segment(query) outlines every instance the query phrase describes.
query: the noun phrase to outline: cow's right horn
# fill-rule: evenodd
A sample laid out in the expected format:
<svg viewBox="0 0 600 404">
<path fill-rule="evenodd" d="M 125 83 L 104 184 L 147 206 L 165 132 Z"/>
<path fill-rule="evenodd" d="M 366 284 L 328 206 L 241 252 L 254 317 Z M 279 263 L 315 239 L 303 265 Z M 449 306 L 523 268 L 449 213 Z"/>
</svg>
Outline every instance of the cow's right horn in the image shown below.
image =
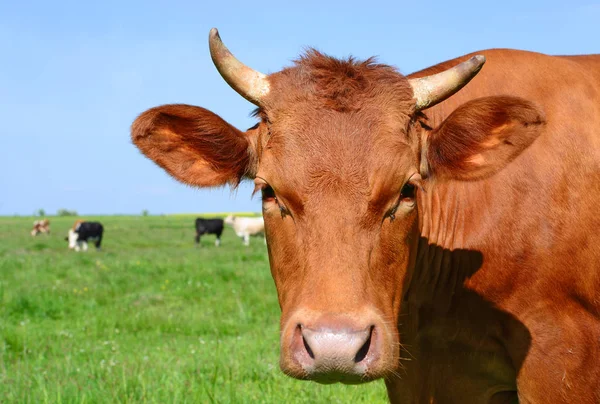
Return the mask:
<svg viewBox="0 0 600 404">
<path fill-rule="evenodd" d="M 223 43 L 216 28 L 211 28 L 209 35 L 209 46 L 212 59 L 217 69 L 226 82 L 237 92 L 242 96 L 255 105 L 260 106 L 262 100 L 269 92 L 270 87 L 267 76 L 245 65 L 238 60 L 233 55 Z"/>
<path fill-rule="evenodd" d="M 415 107 L 417 111 L 431 107 L 440 102 L 446 99 L 461 89 L 479 72 L 486 60 L 483 55 L 475 55 L 469 59 L 451 68 L 439 73 L 420 78 L 409 79 L 409 83 L 413 89 L 414 97 L 416 101 Z"/>
</svg>

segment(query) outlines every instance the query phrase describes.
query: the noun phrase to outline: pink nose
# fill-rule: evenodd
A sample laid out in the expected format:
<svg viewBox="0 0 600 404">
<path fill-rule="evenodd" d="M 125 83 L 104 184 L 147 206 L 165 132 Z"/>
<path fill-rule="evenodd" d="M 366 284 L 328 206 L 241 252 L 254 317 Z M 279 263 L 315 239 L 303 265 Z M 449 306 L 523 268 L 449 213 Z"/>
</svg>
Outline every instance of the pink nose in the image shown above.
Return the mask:
<svg viewBox="0 0 600 404">
<path fill-rule="evenodd" d="M 365 327 L 357 327 L 353 324 L 333 320 L 327 321 L 320 319 L 319 323 L 309 326 L 298 324 L 292 336 L 291 353 L 293 357 L 311 379 L 324 383 L 341 381 L 350 383 L 355 382 L 360 382 L 371 364 L 378 359 L 379 334 L 375 325 L 369 325 Z"/>
</svg>

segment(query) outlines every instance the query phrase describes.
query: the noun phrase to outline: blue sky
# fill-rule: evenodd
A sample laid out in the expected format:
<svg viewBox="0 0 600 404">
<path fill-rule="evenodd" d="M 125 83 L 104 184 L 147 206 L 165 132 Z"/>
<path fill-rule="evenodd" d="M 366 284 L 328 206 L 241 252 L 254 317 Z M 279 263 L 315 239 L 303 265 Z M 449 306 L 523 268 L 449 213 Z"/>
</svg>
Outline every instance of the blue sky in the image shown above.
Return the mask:
<svg viewBox="0 0 600 404">
<path fill-rule="evenodd" d="M 370 1 L 233 1 L 221 2 L 191 1 L 25 1 L 0 1 L 0 215 L 31 214 L 40 207 L 53 214 L 59 208 L 75 209 L 81 214 L 138 213 L 147 208 L 151 213 L 260 211 L 259 200 L 250 198 L 252 185 L 246 182 L 234 194 L 227 188 L 200 190 L 181 185 L 140 154 L 129 141 L 129 126 L 138 114 L 150 107 L 168 103 L 187 103 L 206 107 L 243 130 L 256 122 L 248 115 L 254 107 L 231 90 L 217 73 L 208 54 L 207 38 L 210 27 L 218 27 L 224 41 L 241 61 L 267 74 L 287 65 L 308 45 L 340 58 L 352 54 L 362 59 L 376 54 L 381 62 L 397 66 L 405 74 L 475 50 L 496 47 L 509 47 L 555 54 L 600 53 L 600 1 L 442 1 L 438 2 Z"/>
</svg>

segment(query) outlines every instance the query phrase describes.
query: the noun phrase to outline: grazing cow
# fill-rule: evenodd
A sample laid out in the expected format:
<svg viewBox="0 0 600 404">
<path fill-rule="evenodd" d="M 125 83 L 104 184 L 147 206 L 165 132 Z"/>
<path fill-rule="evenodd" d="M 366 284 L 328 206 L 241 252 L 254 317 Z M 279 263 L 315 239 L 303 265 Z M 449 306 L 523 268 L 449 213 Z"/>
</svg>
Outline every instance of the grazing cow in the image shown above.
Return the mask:
<svg viewBox="0 0 600 404">
<path fill-rule="evenodd" d="M 76 251 L 81 251 L 79 250 L 87 251 L 88 247 L 88 242 L 94 242 L 97 250 L 100 250 L 103 234 L 103 227 L 101 223 L 97 222 L 89 222 L 81 220 L 77 220 L 71 229 L 69 229 L 68 235 L 65 239 L 68 243 L 69 249 L 73 249 Z"/>
<path fill-rule="evenodd" d="M 264 219 L 261 217 L 239 217 L 232 215 L 230 215 L 225 218 L 224 222 L 232 227 L 238 237 L 241 237 L 245 246 L 249 246 L 249 240 L 250 236 L 265 236 Z"/>
<path fill-rule="evenodd" d="M 200 242 L 200 237 L 204 234 L 216 234 L 215 246 L 219 247 L 221 242 L 220 240 L 224 227 L 224 223 L 223 219 L 211 219 L 197 218 L 195 222 L 196 234 L 195 241 L 198 246 Z"/>
<path fill-rule="evenodd" d="M 459 57 L 408 76 L 372 60 L 334 59 L 311 49 L 290 67 L 266 76 L 240 63 L 225 47 L 214 29 L 210 35 L 210 50 L 217 69 L 232 88 L 257 106 L 258 124 L 243 133 L 206 109 L 185 105 L 165 105 L 143 112 L 132 125 L 132 138 L 140 150 L 180 181 L 204 188 L 252 179 L 261 192 L 270 263 L 281 308 L 281 369 L 293 377 L 324 382 L 358 383 L 384 377 L 391 401 L 399 403 L 600 403 L 600 240 L 598 206 L 600 194 L 600 56 L 553 56 L 517 50 L 493 49 Z"/>
<path fill-rule="evenodd" d="M 34 221 L 33 227 L 31 231 L 31 235 L 36 237 L 39 233 L 50 234 L 50 223 L 48 219 L 41 219 L 43 220 L 38 220 Z"/>
</svg>

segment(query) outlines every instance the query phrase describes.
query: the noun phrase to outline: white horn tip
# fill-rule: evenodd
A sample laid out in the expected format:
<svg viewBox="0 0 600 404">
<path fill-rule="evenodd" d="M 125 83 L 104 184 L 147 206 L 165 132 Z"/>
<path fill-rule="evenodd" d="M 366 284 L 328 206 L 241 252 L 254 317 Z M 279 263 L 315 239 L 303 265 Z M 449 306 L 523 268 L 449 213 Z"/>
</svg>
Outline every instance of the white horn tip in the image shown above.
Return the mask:
<svg viewBox="0 0 600 404">
<path fill-rule="evenodd" d="M 485 63 L 486 59 L 484 55 L 476 55 L 471 59 L 473 59 L 480 63 Z M 215 30 L 216 32 L 216 29 Z"/>
<path fill-rule="evenodd" d="M 475 65 L 477 65 L 477 70 L 481 69 L 481 68 L 486 61 L 486 57 L 483 55 L 476 55 L 472 57 L 469 62 Z"/>
</svg>

